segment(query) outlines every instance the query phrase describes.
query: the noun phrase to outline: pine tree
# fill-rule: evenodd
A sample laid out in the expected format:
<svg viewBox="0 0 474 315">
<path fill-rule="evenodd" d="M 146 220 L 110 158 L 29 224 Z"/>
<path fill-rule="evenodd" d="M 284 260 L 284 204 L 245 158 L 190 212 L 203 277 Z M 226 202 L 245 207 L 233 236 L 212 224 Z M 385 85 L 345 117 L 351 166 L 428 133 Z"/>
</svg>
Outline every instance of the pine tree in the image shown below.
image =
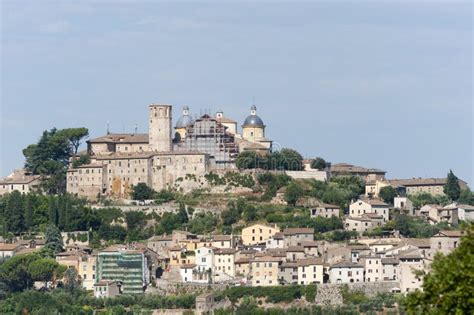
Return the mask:
<svg viewBox="0 0 474 315">
<path fill-rule="evenodd" d="M 451 200 L 456 201 L 459 199 L 461 191 L 458 178 L 454 175 L 454 174 L 451 169 L 447 176 L 447 181 L 444 187 L 444 192 Z"/>
<path fill-rule="evenodd" d="M 15 234 L 19 234 L 23 231 L 25 226 L 24 217 L 23 197 L 21 193 L 17 191 L 13 191 L 9 196 L 6 206 L 5 213 L 5 223 L 7 227 L 8 232 L 11 232 Z"/>
<path fill-rule="evenodd" d="M 50 224 L 47 228 L 45 232 L 45 247 L 53 251 L 54 254 L 56 254 L 63 251 L 64 245 L 63 246 L 63 241 L 60 230 L 54 224 Z"/>
</svg>

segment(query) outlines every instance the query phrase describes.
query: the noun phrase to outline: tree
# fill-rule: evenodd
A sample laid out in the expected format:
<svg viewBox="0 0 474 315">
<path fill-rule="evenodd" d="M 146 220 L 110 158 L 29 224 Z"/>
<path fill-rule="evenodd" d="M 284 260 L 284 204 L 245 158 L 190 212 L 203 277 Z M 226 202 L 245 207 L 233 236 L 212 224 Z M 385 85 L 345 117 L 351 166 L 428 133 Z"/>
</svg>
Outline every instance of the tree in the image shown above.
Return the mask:
<svg viewBox="0 0 474 315">
<path fill-rule="evenodd" d="M 252 169 L 257 168 L 258 162 L 258 154 L 254 151 L 244 151 L 240 153 L 239 154 L 235 161 L 237 168 L 242 169 Z"/>
<path fill-rule="evenodd" d="M 89 134 L 88 130 L 89 129 L 81 127 L 83 128 L 69 128 L 60 130 L 58 133 L 59 136 L 64 138 L 68 141 L 70 153 L 71 157 L 72 156 L 76 155 L 83 139 L 87 138 Z"/>
<path fill-rule="evenodd" d="M 322 158 L 320 157 L 316 157 L 311 163 L 311 168 L 321 170 L 325 169 L 327 165 L 326 161 Z"/>
<path fill-rule="evenodd" d="M 133 200 L 137 200 L 142 201 L 146 200 L 153 199 L 156 192 L 151 188 L 144 183 L 138 183 L 138 184 L 132 187 L 132 193 L 131 195 Z"/>
<path fill-rule="evenodd" d="M 446 256 L 439 253 L 436 255 L 431 266 L 431 272 L 424 275 L 419 273 L 418 276 L 423 277 L 423 291 L 418 290 L 413 293 L 408 294 L 403 304 L 409 314 L 471 314 L 474 307 L 474 300 L 472 297 L 472 289 L 474 285 L 474 229 L 472 224 L 467 232 L 467 235 L 463 237 L 459 246 L 452 252 Z"/>
<path fill-rule="evenodd" d="M 444 187 L 444 192 L 451 200 L 456 201 L 459 199 L 461 191 L 458 178 L 454 175 L 454 174 L 451 169 L 447 176 L 447 181 Z"/>
<path fill-rule="evenodd" d="M 29 272 L 29 268 L 30 264 L 40 258 L 37 254 L 25 254 L 23 255 L 16 255 L 8 259 L 0 265 L 0 282 L 6 283 L 10 291 L 15 292 L 21 291 L 25 289 L 30 288 L 33 284 L 33 278 Z"/>
<path fill-rule="evenodd" d="M 146 224 L 146 215 L 144 212 L 138 211 L 130 211 L 125 213 L 125 219 L 127 224 L 127 228 L 130 230 L 140 230 L 144 228 Z"/>
<path fill-rule="evenodd" d="M 287 148 L 285 148 L 278 152 L 273 152 L 270 157 L 270 162 L 273 169 L 288 170 L 299 171 L 303 169 L 303 165 L 302 162 L 303 158 L 301 154 L 295 150 Z"/>
<path fill-rule="evenodd" d="M 78 280 L 78 274 L 75 268 L 68 268 L 64 273 L 64 288 L 67 292 L 72 293 L 78 291 L 80 288 L 80 284 Z"/>
<path fill-rule="evenodd" d="M 5 210 L 5 224 L 8 231 L 13 233 L 18 234 L 24 231 L 25 224 L 23 210 L 24 212 L 23 201 L 23 196 L 19 191 L 15 190 L 9 195 Z"/>
<path fill-rule="evenodd" d="M 33 227 L 34 213 L 34 203 L 33 198 L 34 198 L 32 194 L 28 194 L 26 197 L 24 209 L 24 217 L 25 225 L 26 229 L 29 229 Z"/>
<path fill-rule="evenodd" d="M 41 281 L 45 282 L 48 281 L 52 281 L 57 278 L 62 276 L 63 272 L 65 271 L 66 267 L 57 263 L 54 259 L 48 258 L 42 258 L 31 262 L 28 266 L 28 271 L 31 277 L 35 281 Z"/>
<path fill-rule="evenodd" d="M 56 254 L 63 251 L 64 249 L 63 240 L 60 231 L 55 225 L 51 224 L 47 227 L 47 228 L 45 232 L 45 248 L 49 249 L 50 250 L 55 254 Z"/>
<path fill-rule="evenodd" d="M 287 187 L 284 196 L 285 199 L 289 205 L 295 206 L 298 199 L 302 197 L 304 195 L 304 191 L 301 185 L 295 181 L 292 181 Z"/>
<path fill-rule="evenodd" d="M 393 204 L 394 199 L 397 195 L 397 193 L 396 189 L 391 186 L 384 186 L 386 187 L 382 187 L 379 192 L 379 196 L 384 202 L 388 203 Z"/>
<path fill-rule="evenodd" d="M 49 131 L 45 130 L 42 135 L 38 143 L 27 146 L 23 151 L 25 158 L 25 168 L 35 174 L 42 175 L 42 186 L 47 192 L 53 194 L 60 193 L 65 191 L 66 173 L 70 158 L 75 155 L 82 139 L 88 135 L 87 128 L 72 128 L 60 130 L 54 128 Z"/>
<path fill-rule="evenodd" d="M 470 189 L 465 189 L 461 191 L 460 196 L 458 200 L 459 203 L 463 204 L 474 205 L 474 193 L 469 190 Z"/>
<path fill-rule="evenodd" d="M 81 155 L 73 161 L 72 166 L 73 168 L 77 168 L 82 165 L 89 164 L 91 163 L 91 159 L 89 155 Z"/>
<path fill-rule="evenodd" d="M 49 213 L 49 220 L 50 224 L 58 225 L 58 203 L 55 197 L 51 196 L 49 199 L 48 209 Z"/>
</svg>

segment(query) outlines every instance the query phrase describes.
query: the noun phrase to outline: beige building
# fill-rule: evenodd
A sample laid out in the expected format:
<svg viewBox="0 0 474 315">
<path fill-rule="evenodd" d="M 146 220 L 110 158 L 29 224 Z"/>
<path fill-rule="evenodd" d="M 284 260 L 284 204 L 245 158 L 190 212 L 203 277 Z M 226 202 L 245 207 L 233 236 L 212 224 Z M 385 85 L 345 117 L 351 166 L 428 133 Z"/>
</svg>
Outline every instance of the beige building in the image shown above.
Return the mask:
<svg viewBox="0 0 474 315">
<path fill-rule="evenodd" d="M 240 257 L 239 259 L 235 261 L 235 268 L 236 276 L 240 276 L 245 277 L 249 275 L 250 275 L 250 263 L 251 259 L 250 258 L 246 258 Z"/>
<path fill-rule="evenodd" d="M 386 181 L 382 180 L 370 180 L 372 181 L 367 181 L 365 185 L 365 196 L 369 198 L 378 198 L 381 188 L 391 185 Z"/>
<path fill-rule="evenodd" d="M 320 284 L 324 282 L 324 267 L 323 262 L 321 258 L 308 258 L 304 259 L 301 259 L 297 261 L 298 267 L 298 283 L 302 285 L 315 284 Z"/>
<path fill-rule="evenodd" d="M 214 269 L 213 273 L 214 277 L 214 282 L 222 282 L 229 281 L 234 279 L 236 275 L 236 267 L 235 265 L 237 250 L 228 248 L 224 249 L 218 249 L 214 251 Z"/>
<path fill-rule="evenodd" d="M 419 277 L 416 276 L 416 271 L 420 271 L 425 269 L 424 260 L 422 256 L 415 250 L 400 253 L 399 258 L 399 274 L 398 278 L 400 279 L 400 291 L 403 293 L 413 292 L 417 289 L 421 289 L 422 281 Z"/>
<path fill-rule="evenodd" d="M 375 199 L 360 199 L 350 204 L 349 209 L 349 215 L 352 217 L 359 218 L 367 214 L 375 214 L 380 216 L 383 218 L 383 222 L 387 222 L 389 219 L 389 206 L 381 200 Z"/>
<path fill-rule="evenodd" d="M 345 220 L 345 229 L 349 231 L 355 231 L 361 233 L 368 231 L 376 227 L 381 227 L 384 221 L 383 217 L 376 214 L 366 214 L 359 217 L 347 217 Z"/>
<path fill-rule="evenodd" d="M 80 259 L 78 266 L 78 273 L 81 278 L 83 288 L 87 290 L 94 290 L 94 285 L 96 281 L 96 271 L 97 255 L 85 255 Z"/>
<path fill-rule="evenodd" d="M 384 277 L 383 274 L 383 270 L 382 259 L 380 255 L 369 255 L 371 256 L 361 257 L 361 261 L 365 262 L 365 281 L 368 282 L 374 282 L 383 281 Z"/>
<path fill-rule="evenodd" d="M 406 188 L 406 194 L 409 195 L 423 193 L 428 193 L 435 196 L 440 195 L 444 195 L 444 186 L 447 182 L 447 178 L 413 178 L 411 179 L 397 179 L 389 180 L 390 185 L 395 186 L 402 186 Z M 466 182 L 459 180 L 459 182 L 461 189 L 469 189 Z"/>
<path fill-rule="evenodd" d="M 318 216 L 327 218 L 334 217 L 340 217 L 340 215 L 339 206 L 333 205 L 331 204 L 321 203 L 317 206 L 312 208 L 310 208 L 310 214 L 312 218 L 314 218 L 318 217 Z"/>
<path fill-rule="evenodd" d="M 330 168 L 331 176 L 356 176 L 361 178 L 366 181 L 384 180 L 386 172 L 382 170 L 374 168 L 367 168 L 353 165 L 345 163 L 332 164 Z"/>
<path fill-rule="evenodd" d="M 102 280 L 94 284 L 94 297 L 99 298 L 112 298 L 117 296 L 121 294 L 120 290 L 121 284 L 119 281 L 107 280 Z"/>
<path fill-rule="evenodd" d="M 13 256 L 23 248 L 20 244 L 16 243 L 12 244 L 0 243 L 0 258 L 4 258 L 11 257 Z"/>
<path fill-rule="evenodd" d="M 278 285 L 278 277 L 279 265 L 282 263 L 283 259 L 279 257 L 265 256 L 261 257 L 255 257 L 251 262 L 251 279 L 252 286 L 273 286 Z"/>
<path fill-rule="evenodd" d="M 448 230 L 442 230 L 432 237 L 430 239 L 430 244 L 431 258 L 433 258 L 436 253 L 439 252 L 446 255 L 448 254 L 458 247 L 461 241 L 461 237 L 464 235 L 462 231 L 458 231 L 456 230 L 452 231 Z"/>
<path fill-rule="evenodd" d="M 38 175 L 32 175 L 23 169 L 16 169 L 13 173 L 6 177 L 0 179 L 0 195 L 13 192 L 15 190 L 26 194 L 30 192 L 35 191 L 39 186 L 42 178 Z"/>
<path fill-rule="evenodd" d="M 272 141 L 265 137 L 265 126 L 261 118 L 257 114 L 257 109 L 255 105 L 253 105 L 250 110 L 250 114 L 244 121 L 242 128 L 242 138 L 247 141 L 253 143 L 257 144 L 268 150 L 270 150 L 272 146 Z"/>
<path fill-rule="evenodd" d="M 245 245 L 252 245 L 259 244 L 267 242 L 272 236 L 281 231 L 275 226 L 271 226 L 257 223 L 242 229 L 242 243 Z"/>
<path fill-rule="evenodd" d="M 104 195 L 119 198 L 128 198 L 132 186 L 143 183 L 158 191 L 172 186 L 179 178 L 184 179 L 188 174 L 198 177 L 202 176 L 208 172 L 210 163 L 208 154 L 196 152 L 173 152 L 172 135 L 172 109 L 170 105 L 161 105 L 151 104 L 149 108 L 149 134 L 111 134 L 88 141 L 88 153 L 91 158 L 91 163 L 77 168 L 70 168 L 67 173 L 67 192 L 92 199 L 96 199 L 99 195 Z"/>
</svg>

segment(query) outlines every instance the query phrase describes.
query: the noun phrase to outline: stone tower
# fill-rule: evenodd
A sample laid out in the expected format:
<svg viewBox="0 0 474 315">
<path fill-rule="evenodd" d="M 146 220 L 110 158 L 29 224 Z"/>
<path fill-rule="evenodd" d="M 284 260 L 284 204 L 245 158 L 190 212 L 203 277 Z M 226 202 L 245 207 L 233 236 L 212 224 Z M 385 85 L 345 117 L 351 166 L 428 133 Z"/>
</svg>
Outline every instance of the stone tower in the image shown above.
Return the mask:
<svg viewBox="0 0 474 315">
<path fill-rule="evenodd" d="M 152 104 L 148 107 L 150 108 L 149 135 L 149 143 L 151 151 L 164 152 L 168 152 L 172 151 L 172 105 L 166 105 Z"/>
</svg>

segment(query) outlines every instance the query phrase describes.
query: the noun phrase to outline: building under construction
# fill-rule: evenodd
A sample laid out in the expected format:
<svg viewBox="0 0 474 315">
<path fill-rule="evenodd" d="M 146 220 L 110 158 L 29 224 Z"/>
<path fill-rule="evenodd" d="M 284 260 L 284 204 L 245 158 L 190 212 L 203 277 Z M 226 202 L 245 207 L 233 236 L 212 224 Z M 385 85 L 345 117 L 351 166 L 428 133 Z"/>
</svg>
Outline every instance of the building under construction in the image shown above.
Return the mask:
<svg viewBox="0 0 474 315">
<path fill-rule="evenodd" d="M 186 128 L 185 138 L 175 141 L 174 150 L 177 151 L 192 151 L 209 154 L 211 158 L 211 167 L 218 169 L 232 168 L 234 165 L 234 161 L 239 151 L 238 145 L 236 142 L 235 135 L 227 131 L 228 127 L 218 121 L 217 119 L 206 114 L 189 123 Z"/>
</svg>

